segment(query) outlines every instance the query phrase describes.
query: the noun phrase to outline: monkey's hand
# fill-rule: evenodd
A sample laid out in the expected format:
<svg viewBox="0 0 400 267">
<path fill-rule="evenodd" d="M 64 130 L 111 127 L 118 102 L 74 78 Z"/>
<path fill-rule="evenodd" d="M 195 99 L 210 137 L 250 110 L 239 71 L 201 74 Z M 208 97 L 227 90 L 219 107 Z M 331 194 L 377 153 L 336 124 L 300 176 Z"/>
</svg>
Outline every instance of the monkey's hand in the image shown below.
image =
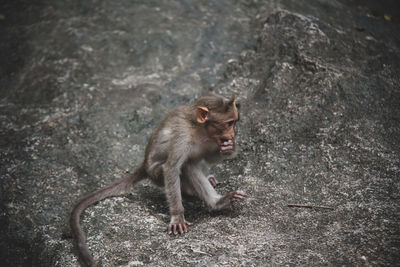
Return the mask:
<svg viewBox="0 0 400 267">
<path fill-rule="evenodd" d="M 242 201 L 246 199 L 247 198 L 247 194 L 242 191 L 235 191 L 230 193 L 229 193 L 224 197 L 227 197 L 230 201 L 231 202 Z"/>
<path fill-rule="evenodd" d="M 187 226 L 191 226 L 192 224 L 192 223 L 185 221 L 183 214 L 181 215 L 172 215 L 171 217 L 171 221 L 168 228 L 168 234 L 170 235 L 172 234 L 177 235 L 178 233 L 181 234 L 188 232 Z"/>
<path fill-rule="evenodd" d="M 219 199 L 214 208 L 215 209 L 220 210 L 218 209 L 223 209 L 228 207 L 234 202 L 240 201 L 244 201 L 246 199 L 247 195 L 247 194 L 242 191 L 233 191 L 224 196 Z"/>
</svg>

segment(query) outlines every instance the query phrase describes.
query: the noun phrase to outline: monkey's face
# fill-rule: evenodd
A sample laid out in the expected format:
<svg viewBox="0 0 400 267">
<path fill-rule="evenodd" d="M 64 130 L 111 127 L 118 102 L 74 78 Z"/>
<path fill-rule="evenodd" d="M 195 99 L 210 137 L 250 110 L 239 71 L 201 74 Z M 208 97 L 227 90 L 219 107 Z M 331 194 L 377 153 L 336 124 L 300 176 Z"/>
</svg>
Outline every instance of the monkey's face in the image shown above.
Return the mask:
<svg viewBox="0 0 400 267">
<path fill-rule="evenodd" d="M 199 124 L 204 126 L 207 133 L 207 138 L 216 143 L 219 149 L 219 153 L 225 156 L 230 156 L 234 155 L 235 149 L 235 144 L 234 140 L 235 134 L 235 125 L 239 118 L 238 110 L 239 104 L 235 102 L 235 98 L 233 96 L 232 99 L 221 104 L 226 106 L 219 109 L 214 109 L 210 111 L 210 109 L 204 106 L 198 106 L 196 110 L 196 119 Z"/>
<path fill-rule="evenodd" d="M 235 136 L 235 126 L 238 119 L 237 113 L 235 114 L 222 114 L 225 116 L 220 116 L 220 118 L 213 120 L 209 120 L 207 124 L 207 130 L 210 137 L 215 141 L 219 148 L 219 152 L 224 155 L 229 156 L 235 152 L 235 144 L 234 140 Z"/>
</svg>

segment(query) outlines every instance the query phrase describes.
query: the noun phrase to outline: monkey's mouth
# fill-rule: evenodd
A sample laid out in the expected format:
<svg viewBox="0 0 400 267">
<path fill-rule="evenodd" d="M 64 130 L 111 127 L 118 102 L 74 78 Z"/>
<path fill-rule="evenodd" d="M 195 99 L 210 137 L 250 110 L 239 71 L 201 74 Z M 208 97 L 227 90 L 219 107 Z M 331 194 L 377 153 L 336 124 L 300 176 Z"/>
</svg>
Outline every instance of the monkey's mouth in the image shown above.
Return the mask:
<svg viewBox="0 0 400 267">
<path fill-rule="evenodd" d="M 220 148 L 220 152 L 228 152 L 233 151 L 234 145 L 233 140 L 222 139 L 220 140 L 219 140 L 218 144 Z"/>
</svg>

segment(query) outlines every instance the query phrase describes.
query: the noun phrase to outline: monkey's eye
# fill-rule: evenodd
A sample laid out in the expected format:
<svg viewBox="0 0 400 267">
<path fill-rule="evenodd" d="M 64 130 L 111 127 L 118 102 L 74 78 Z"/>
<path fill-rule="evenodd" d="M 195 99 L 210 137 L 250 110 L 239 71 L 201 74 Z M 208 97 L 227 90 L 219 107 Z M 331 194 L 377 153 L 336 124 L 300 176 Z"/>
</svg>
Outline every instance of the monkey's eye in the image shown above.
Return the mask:
<svg viewBox="0 0 400 267">
<path fill-rule="evenodd" d="M 233 120 L 227 122 L 228 127 L 232 127 L 234 125 L 235 121 Z"/>
</svg>

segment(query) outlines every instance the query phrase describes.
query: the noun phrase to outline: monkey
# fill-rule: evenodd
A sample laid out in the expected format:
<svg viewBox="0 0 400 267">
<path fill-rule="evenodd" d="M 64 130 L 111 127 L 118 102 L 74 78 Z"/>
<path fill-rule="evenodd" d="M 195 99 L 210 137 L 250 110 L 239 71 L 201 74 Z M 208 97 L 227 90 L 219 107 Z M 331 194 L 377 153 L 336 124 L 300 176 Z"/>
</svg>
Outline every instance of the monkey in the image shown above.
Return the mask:
<svg viewBox="0 0 400 267">
<path fill-rule="evenodd" d="M 237 151 L 237 146 L 235 142 L 235 126 L 239 118 L 239 112 L 240 105 L 233 95 L 230 99 L 214 94 L 210 94 L 197 99 L 191 104 L 176 107 L 170 111 L 153 132 L 145 149 L 144 161 L 134 170 L 132 174 L 117 180 L 109 185 L 90 194 L 82 199 L 73 207 L 69 220 L 72 236 L 77 249 L 80 262 L 86 266 L 96 266 L 97 263 L 89 252 L 85 235 L 80 225 L 80 215 L 87 207 L 105 198 L 113 196 L 123 191 L 145 179 L 149 179 L 156 185 L 164 188 L 167 201 L 169 205 L 170 222 L 166 232 L 170 235 L 184 234 L 188 232 L 188 227 L 193 224 L 184 218 L 184 208 L 182 202 L 182 193 L 200 198 L 212 210 L 219 210 L 229 207 L 233 202 L 246 200 L 247 194 L 242 191 L 234 191 L 223 196 L 217 193 L 214 187 L 220 183 L 212 176 L 207 177 L 204 173 L 210 164 L 234 157 Z"/>
</svg>

